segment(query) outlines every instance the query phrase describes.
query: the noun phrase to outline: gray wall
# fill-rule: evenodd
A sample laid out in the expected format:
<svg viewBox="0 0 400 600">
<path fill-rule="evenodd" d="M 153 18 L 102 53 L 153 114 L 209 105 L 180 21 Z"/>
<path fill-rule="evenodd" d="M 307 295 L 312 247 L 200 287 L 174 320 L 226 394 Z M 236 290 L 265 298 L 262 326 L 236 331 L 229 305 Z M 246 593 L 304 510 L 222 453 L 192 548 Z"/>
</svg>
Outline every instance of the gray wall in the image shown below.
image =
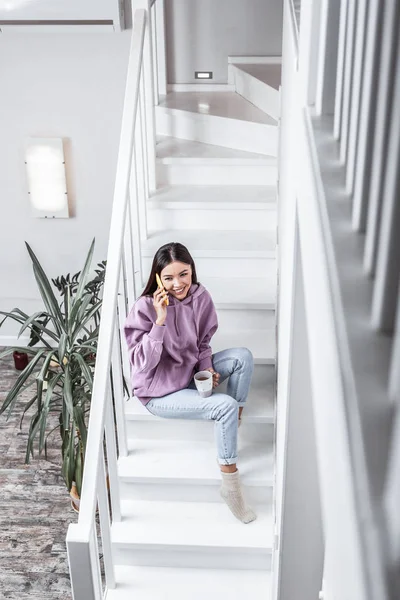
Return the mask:
<svg viewBox="0 0 400 600">
<path fill-rule="evenodd" d="M 80 270 L 91 239 L 96 236 L 96 261 L 105 258 L 107 246 L 122 112 L 130 32 L 119 35 L 109 34 L 23 34 L 5 35 L 0 38 L 0 78 L 1 84 L 0 107 L 0 215 L 0 309 L 7 310 L 17 305 L 35 311 L 38 304 L 38 295 L 24 241 L 28 241 L 51 276 Z M 60 137 L 65 138 L 66 162 L 69 194 L 74 216 L 67 220 L 44 220 L 31 217 L 24 165 L 24 140 L 29 136 Z M 15 333 L 15 328 L 7 324 L 0 329 L 0 337 Z"/>
<path fill-rule="evenodd" d="M 284 500 L 283 505 L 283 523 L 280 546 L 281 556 L 280 589 L 279 600 L 306 600 L 317 599 L 322 586 L 324 553 L 320 496 L 319 490 L 310 373 L 310 364 L 308 348 L 303 281 L 300 247 L 297 239 L 293 336 L 291 379 L 290 378 Z"/>
<path fill-rule="evenodd" d="M 168 83 L 195 83 L 194 74 L 196 70 L 214 71 L 213 83 L 227 83 L 227 60 L 230 55 L 250 56 L 254 55 L 281 56 L 283 0 L 166 0 L 166 26 Z"/>
</svg>

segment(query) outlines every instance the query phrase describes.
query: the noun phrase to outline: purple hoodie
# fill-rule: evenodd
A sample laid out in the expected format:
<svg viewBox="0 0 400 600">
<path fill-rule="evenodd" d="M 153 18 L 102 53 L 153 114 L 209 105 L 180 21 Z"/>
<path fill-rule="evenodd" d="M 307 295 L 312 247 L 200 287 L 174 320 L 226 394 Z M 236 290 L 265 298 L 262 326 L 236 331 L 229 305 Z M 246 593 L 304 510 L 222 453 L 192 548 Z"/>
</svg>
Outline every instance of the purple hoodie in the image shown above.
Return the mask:
<svg viewBox="0 0 400 600">
<path fill-rule="evenodd" d="M 140 297 L 135 303 L 125 323 L 125 333 L 131 366 L 131 381 L 134 394 L 144 405 L 153 397 L 161 397 L 187 387 L 196 371 L 212 367 L 210 341 L 218 327 L 216 311 L 210 293 L 200 284 L 192 284 L 188 294 L 181 302 L 170 295 L 165 324 L 161 326 L 155 325 L 156 315 L 152 297 Z"/>
</svg>

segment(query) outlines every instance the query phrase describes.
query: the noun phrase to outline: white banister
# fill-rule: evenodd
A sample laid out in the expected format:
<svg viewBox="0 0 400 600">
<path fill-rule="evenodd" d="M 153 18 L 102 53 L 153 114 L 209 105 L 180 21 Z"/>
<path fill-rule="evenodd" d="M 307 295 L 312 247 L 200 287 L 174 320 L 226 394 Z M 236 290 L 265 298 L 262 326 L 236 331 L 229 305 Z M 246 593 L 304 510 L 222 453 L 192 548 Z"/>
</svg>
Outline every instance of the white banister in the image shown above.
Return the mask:
<svg viewBox="0 0 400 600">
<path fill-rule="evenodd" d="M 118 457 L 128 454 L 125 418 L 125 386 L 130 386 L 130 366 L 123 330 L 128 311 L 142 289 L 143 276 L 140 231 L 141 222 L 146 222 L 146 202 L 150 190 L 155 188 L 155 144 L 151 21 L 149 2 L 142 2 L 143 7 L 133 11 L 133 24 L 115 184 L 102 309 L 92 395 L 78 523 L 70 525 L 67 536 L 67 545 L 73 596 L 74 600 L 102 600 L 108 589 L 115 587 L 116 583 L 112 559 L 111 527 L 113 522 L 121 521 L 121 503 L 118 474 Z M 98 507 L 105 572 L 105 586 L 101 577 L 96 526 L 96 511 Z M 141 165 L 137 164 L 138 149 L 141 151 Z M 104 439 L 106 451 L 104 456 Z M 140 138 L 140 149 L 137 143 Z"/>
</svg>

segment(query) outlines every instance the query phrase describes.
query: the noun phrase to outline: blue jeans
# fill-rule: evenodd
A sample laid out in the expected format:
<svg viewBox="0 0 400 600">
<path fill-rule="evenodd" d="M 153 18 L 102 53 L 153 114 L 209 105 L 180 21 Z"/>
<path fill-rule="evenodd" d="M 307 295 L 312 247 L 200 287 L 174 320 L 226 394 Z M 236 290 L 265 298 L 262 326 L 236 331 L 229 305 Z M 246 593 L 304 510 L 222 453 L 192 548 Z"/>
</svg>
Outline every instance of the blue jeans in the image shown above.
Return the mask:
<svg viewBox="0 0 400 600">
<path fill-rule="evenodd" d="M 236 464 L 237 460 L 238 411 L 246 402 L 251 382 L 254 365 L 252 353 L 246 348 L 231 348 L 212 355 L 212 362 L 214 370 L 220 374 L 220 383 L 229 378 L 227 389 L 227 394 L 213 392 L 209 398 L 201 398 L 197 392 L 193 380 L 187 388 L 186 388 L 159 398 L 153 398 L 146 404 L 146 408 L 154 415 L 166 418 L 181 418 L 197 420 L 215 420 L 215 435 L 217 446 L 219 464 L 226 465 Z"/>
</svg>

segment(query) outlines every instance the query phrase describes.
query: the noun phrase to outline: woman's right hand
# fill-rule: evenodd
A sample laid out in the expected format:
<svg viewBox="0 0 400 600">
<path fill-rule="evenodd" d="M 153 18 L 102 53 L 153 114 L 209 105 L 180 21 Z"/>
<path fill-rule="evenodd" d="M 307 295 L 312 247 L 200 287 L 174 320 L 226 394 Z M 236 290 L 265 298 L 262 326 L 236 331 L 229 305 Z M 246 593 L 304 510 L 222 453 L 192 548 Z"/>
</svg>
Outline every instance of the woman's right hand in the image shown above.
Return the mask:
<svg viewBox="0 0 400 600">
<path fill-rule="evenodd" d="M 167 315 L 166 300 L 168 296 L 166 291 L 162 288 L 158 287 L 156 291 L 154 292 L 153 297 L 153 305 L 155 309 L 157 317 L 156 318 L 156 324 L 160 326 L 164 325 Z"/>
</svg>

